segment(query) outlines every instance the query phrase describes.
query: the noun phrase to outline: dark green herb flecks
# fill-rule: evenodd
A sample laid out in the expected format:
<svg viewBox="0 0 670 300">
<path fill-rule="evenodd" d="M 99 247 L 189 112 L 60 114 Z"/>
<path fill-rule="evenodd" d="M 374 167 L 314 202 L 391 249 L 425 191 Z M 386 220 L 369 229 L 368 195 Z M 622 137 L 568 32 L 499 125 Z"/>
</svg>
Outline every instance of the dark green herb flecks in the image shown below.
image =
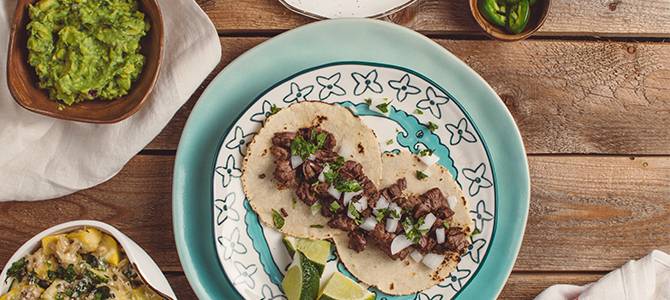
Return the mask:
<svg viewBox="0 0 670 300">
<path fill-rule="evenodd" d="M 284 226 L 285 223 L 285 219 L 284 218 L 277 210 L 273 209 L 272 210 L 272 217 L 275 228 L 280 229 Z"/>
<path fill-rule="evenodd" d="M 314 224 L 310 225 L 310 228 L 324 228 L 324 226 L 320 224 Z"/>
<path fill-rule="evenodd" d="M 362 187 L 359 182 L 358 182 L 354 180 L 337 180 L 335 184 L 335 187 L 338 191 L 343 192 L 356 192 L 361 191 Z"/>
<path fill-rule="evenodd" d="M 415 175 L 418 180 L 422 180 L 429 177 L 428 175 L 421 171 L 417 170 Z"/>
<path fill-rule="evenodd" d="M 427 126 L 428 130 L 431 132 L 433 132 L 439 128 L 438 125 L 437 125 L 431 121 L 430 120 Z"/>
<path fill-rule="evenodd" d="M 268 116 L 274 115 L 275 114 L 281 110 L 281 108 L 277 107 L 277 105 L 276 104 L 272 104 L 270 108 L 270 111 Z"/>
<path fill-rule="evenodd" d="M 388 106 L 390 105 L 387 103 L 384 103 L 374 106 L 378 109 L 383 113 L 388 113 L 389 111 Z"/>
<path fill-rule="evenodd" d="M 27 274 L 27 262 L 25 258 L 21 258 L 21 259 L 13 263 L 9 269 L 6 276 L 14 278 L 18 281 L 21 281 Z"/>
<path fill-rule="evenodd" d="M 336 213 L 341 207 L 341 205 L 336 201 L 332 201 L 329 207 L 329 210 L 334 213 Z"/>
</svg>

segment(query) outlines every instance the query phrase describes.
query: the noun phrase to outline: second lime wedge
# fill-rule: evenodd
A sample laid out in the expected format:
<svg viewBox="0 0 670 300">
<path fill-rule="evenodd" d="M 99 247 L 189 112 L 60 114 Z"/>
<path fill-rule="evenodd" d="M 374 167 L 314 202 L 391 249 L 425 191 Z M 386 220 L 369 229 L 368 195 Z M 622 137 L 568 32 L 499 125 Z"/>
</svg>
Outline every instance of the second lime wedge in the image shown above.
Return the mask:
<svg viewBox="0 0 670 300">
<path fill-rule="evenodd" d="M 363 287 L 349 278 L 338 272 L 335 272 L 325 284 L 318 297 L 319 300 L 374 300 L 374 294 L 368 291 Z"/>
</svg>

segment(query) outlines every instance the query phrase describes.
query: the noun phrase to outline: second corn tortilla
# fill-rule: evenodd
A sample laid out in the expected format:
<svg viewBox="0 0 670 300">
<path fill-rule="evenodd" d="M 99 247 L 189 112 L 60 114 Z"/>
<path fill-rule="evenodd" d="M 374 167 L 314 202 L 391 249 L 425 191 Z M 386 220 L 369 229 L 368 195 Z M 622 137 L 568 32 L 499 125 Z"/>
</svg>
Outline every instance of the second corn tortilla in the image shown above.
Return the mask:
<svg viewBox="0 0 670 300">
<path fill-rule="evenodd" d="M 393 295 L 401 295 L 410 294 L 430 288 L 443 281 L 458 263 L 460 258 L 456 252 L 448 255 L 442 265 L 434 272 L 420 262 L 416 262 L 408 256 L 403 260 L 394 260 L 390 258 L 373 243 L 369 244 L 364 251 L 358 253 L 348 247 L 348 238 L 345 232 L 340 232 L 334 239 L 340 259 L 351 273 L 362 282 L 376 287 L 385 293 Z M 399 178 L 404 177 L 407 181 L 406 194 L 421 194 L 435 187 L 439 188 L 445 197 L 454 196 L 458 199 L 456 207 L 451 207 L 454 212 L 451 225 L 462 227 L 468 236 L 474 228 L 473 222 L 469 215 L 467 201 L 457 182 L 452 178 L 448 170 L 436 164 L 428 168 L 414 155 L 403 150 L 400 154 L 383 153 L 382 162 L 384 173 L 380 187 L 390 186 Z M 430 177 L 420 180 L 416 178 L 415 171 L 427 169 L 431 173 Z"/>
</svg>

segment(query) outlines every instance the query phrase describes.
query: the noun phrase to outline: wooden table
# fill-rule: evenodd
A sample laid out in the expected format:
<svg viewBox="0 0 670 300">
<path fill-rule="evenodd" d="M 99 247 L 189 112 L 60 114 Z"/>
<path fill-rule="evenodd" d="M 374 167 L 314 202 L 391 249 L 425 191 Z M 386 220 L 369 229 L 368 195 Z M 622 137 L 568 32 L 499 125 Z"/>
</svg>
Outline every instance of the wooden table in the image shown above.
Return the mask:
<svg viewBox="0 0 670 300">
<path fill-rule="evenodd" d="M 528 223 L 523 244 L 512 274 L 500 298 L 532 298 L 545 288 L 556 283 L 582 284 L 593 281 L 631 259 L 642 257 L 655 248 L 670 252 L 670 44 L 664 40 L 670 36 L 670 0 L 554 0 L 546 24 L 536 36 L 524 42 L 502 43 L 486 39 L 471 18 L 465 0 L 420 0 L 417 4 L 387 19 L 422 32 L 454 53 L 484 77 L 499 94 L 519 125 L 527 150 L 532 181 L 532 192 Z M 201 0 L 200 4 L 215 24 L 221 38 L 223 61 L 163 131 L 116 176 L 104 184 L 60 199 L 31 203 L 12 202 L 0 203 L 0 262 L 6 263 L 11 254 L 32 235 L 52 225 L 74 219 L 97 219 L 115 225 L 144 247 L 166 273 L 180 299 L 195 299 L 181 268 L 173 239 L 171 213 L 171 183 L 173 162 L 181 131 L 192 107 L 213 76 L 241 53 L 274 35 L 312 21 L 289 12 L 274 0 Z"/>
</svg>

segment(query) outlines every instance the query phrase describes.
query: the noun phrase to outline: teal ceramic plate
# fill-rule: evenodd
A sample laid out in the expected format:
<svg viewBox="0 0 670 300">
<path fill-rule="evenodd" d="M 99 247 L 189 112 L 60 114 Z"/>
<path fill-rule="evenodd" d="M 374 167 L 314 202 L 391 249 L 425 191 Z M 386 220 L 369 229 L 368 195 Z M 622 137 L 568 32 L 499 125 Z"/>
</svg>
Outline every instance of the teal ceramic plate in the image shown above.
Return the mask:
<svg viewBox="0 0 670 300">
<path fill-rule="evenodd" d="M 376 132 L 383 151 L 416 150 L 425 147 L 435 150 L 443 166 L 447 167 L 468 196 L 471 215 L 480 232 L 458 266 L 445 281 L 432 288 L 413 295 L 392 297 L 372 289 L 378 299 L 406 299 L 495 298 L 509 275 L 521 243 L 528 209 L 529 183 L 527 163 L 521 138 L 511 116 L 495 93 L 480 77 L 454 56 L 430 40 L 410 30 L 389 23 L 367 20 L 336 20 L 314 23 L 283 34 L 252 49 L 233 62 L 214 79 L 195 107 L 184 130 L 176 158 L 173 191 L 173 212 L 175 236 L 182 265 L 195 292 L 202 299 L 283 299 L 280 283 L 289 258 L 281 244 L 279 234 L 261 225 L 245 198 L 240 183 L 241 160 L 247 144 L 273 106 L 282 107 L 308 99 L 334 103 L 347 107 L 362 118 Z M 384 114 L 369 108 L 366 100 L 390 102 L 389 112 Z M 325 272 L 348 272 L 333 253 Z M 433 123 L 437 128 L 429 130 Z"/>
</svg>

